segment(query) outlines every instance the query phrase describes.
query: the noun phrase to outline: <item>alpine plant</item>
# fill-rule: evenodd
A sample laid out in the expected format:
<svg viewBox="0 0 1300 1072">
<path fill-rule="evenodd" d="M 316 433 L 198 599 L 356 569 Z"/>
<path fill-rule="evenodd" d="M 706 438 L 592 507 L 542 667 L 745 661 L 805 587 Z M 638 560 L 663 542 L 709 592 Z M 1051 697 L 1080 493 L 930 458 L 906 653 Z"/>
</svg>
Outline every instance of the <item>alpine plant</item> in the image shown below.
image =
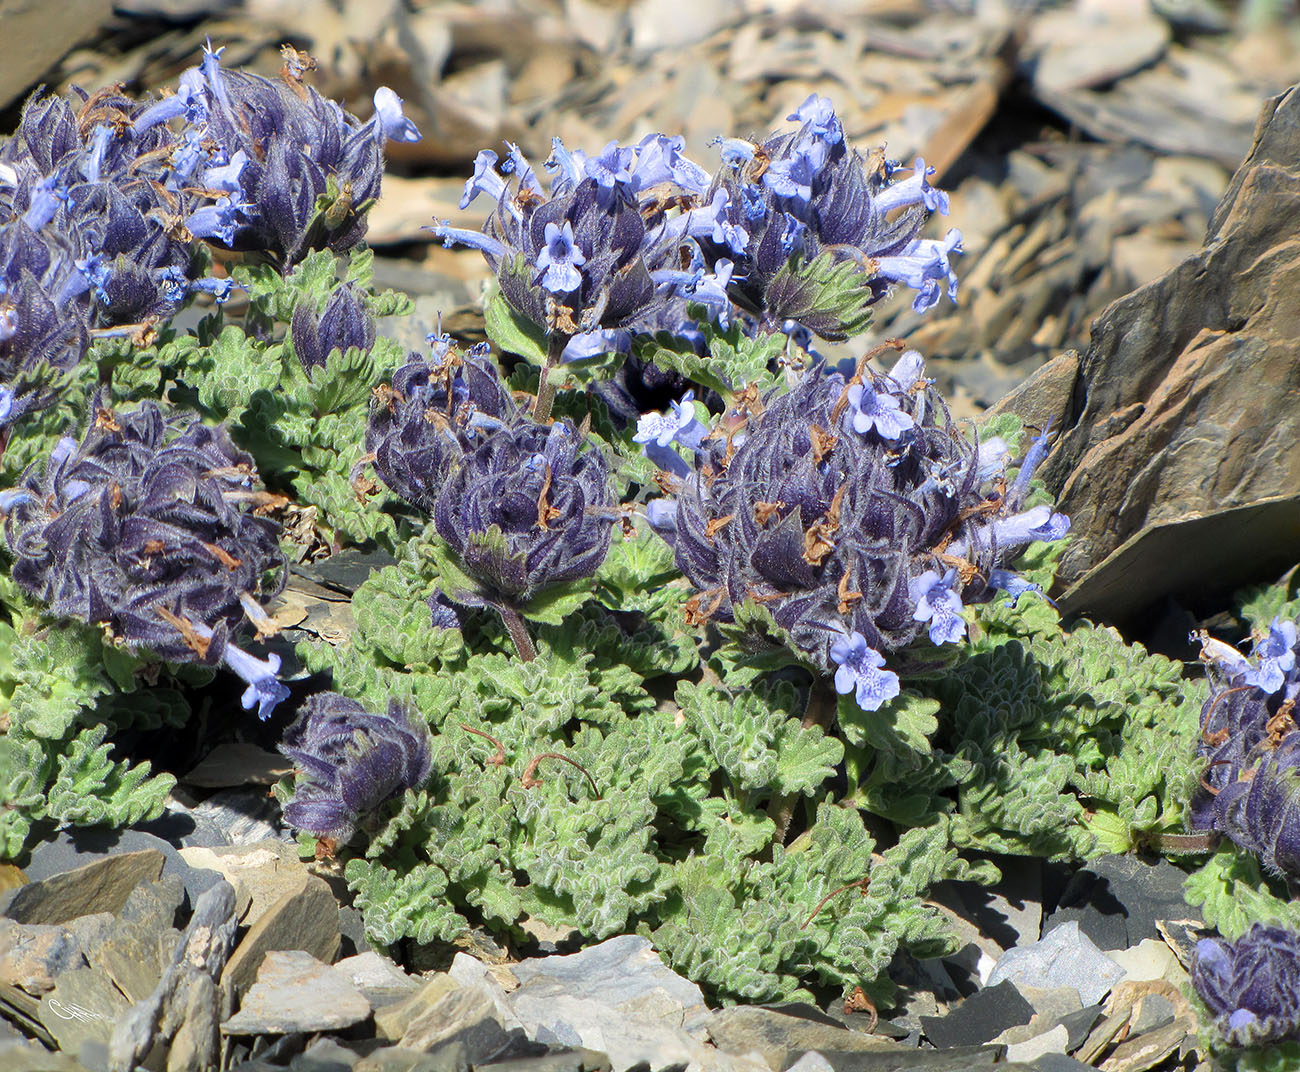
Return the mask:
<svg viewBox="0 0 1300 1072">
<path fill-rule="evenodd" d="M 246 619 L 264 636 L 276 630 L 259 601 L 277 593 L 284 583 L 285 560 L 278 543 L 279 526 L 263 513 L 279 499 L 259 488 L 251 457 L 234 447 L 224 429 L 208 427 L 192 416 L 169 417 L 151 401 L 126 414 L 98 407 L 83 442 L 64 436 L 44 462 L 30 466 L 16 487 L 0 493 L 7 540 L 14 557 L 12 577 L 30 596 L 47 604 L 53 613 L 103 627 L 110 638 L 170 661 L 224 665 L 247 682 L 242 705 L 266 718 L 288 691 L 277 679 L 280 661 L 274 653 L 262 661 L 238 648 L 231 638 Z"/>
<path fill-rule="evenodd" d="M 899 283 L 917 291 L 912 306 L 921 312 L 937 303 L 945 292 L 955 301 L 958 281 L 948 258 L 961 251 L 961 233 L 953 228 L 941 239 L 922 239 L 919 234 L 932 212 L 948 213 L 948 196 L 928 182 L 933 170 L 918 157 L 905 180 L 896 177 L 903 169 L 876 153 L 866 156 L 849 147 L 830 100 L 813 94 L 787 119 L 800 122 L 797 131 L 777 134 L 760 143 L 734 138 L 719 139 L 722 164 L 704 199 L 716 212 L 714 232 L 700 236 L 706 260 L 728 265 L 730 296 L 767 330 L 778 330 L 789 320 L 824 338 L 838 341 L 863 330 L 870 321 L 870 307 Z"/>
<path fill-rule="evenodd" d="M 352 836 L 358 822 L 372 815 L 382 803 L 409 788 L 417 788 L 428 779 L 431 768 L 429 735 L 425 725 L 396 700 L 390 700 L 386 713 L 370 713 L 358 701 L 330 692 L 313 696 L 304 703 L 297 720 L 288 729 L 280 749 L 298 768 L 299 782 L 282 812 L 287 825 L 342 844 Z"/>
<path fill-rule="evenodd" d="M 508 617 L 547 588 L 593 576 L 609 549 L 612 523 L 618 515 L 606 456 L 567 420 L 541 424 L 516 407 L 484 347 L 462 355 L 440 339 L 430 362 L 416 361 L 399 370 L 391 387 L 380 390 L 373 408 L 366 442 L 376 470 L 390 488 L 431 516 L 437 532 L 454 553 L 475 587 L 450 590 L 445 594 L 461 604 L 492 606 Z"/>
<path fill-rule="evenodd" d="M 1001 478 L 1007 447 L 997 438 L 975 447 L 955 428 L 941 397 L 926 379 L 920 354 L 908 350 L 887 375 L 872 371 L 865 358 L 850 377 L 815 365 L 789 393 L 752 394 L 711 434 L 686 407 L 643 419 L 639 437 L 664 471 L 661 484 L 679 487 L 675 498 L 650 503 L 650 523 L 674 546 L 677 565 L 699 591 L 686 604 L 692 622 L 732 622 L 744 603 L 765 607 L 796 653 L 812 666 L 834 674 L 835 687 L 872 711 L 899 692 L 898 676 L 885 667 L 885 655 L 909 645 L 923 632 L 933 645 L 956 644 L 967 635 L 962 607 L 989 600 L 998 588 L 1017 596 L 1034 587 L 1002 566 L 1033 540 L 1055 540 L 1068 531 L 1068 519 L 1045 506 L 1022 509 L 1034 468 L 1046 450 L 1045 436 L 1036 441 L 1009 488 Z M 674 442 L 688 449 L 691 463 L 671 448 Z"/>
<path fill-rule="evenodd" d="M 1300 1041 L 1300 933 L 1257 923 L 1246 934 L 1231 942 L 1216 937 L 1198 941 L 1191 973 L 1194 988 L 1211 1013 L 1216 1034 L 1233 1046 L 1250 1046 L 1269 1042 Z"/>
<path fill-rule="evenodd" d="M 1300 692 L 1300 669 L 1296 622 L 1275 618 L 1267 632 L 1256 640 L 1251 659 L 1224 643 L 1202 636 L 1202 658 L 1208 664 L 1214 688 L 1203 708 L 1198 758 L 1205 764 L 1198 791 L 1189 808 L 1189 828 L 1221 831 L 1241 847 L 1257 855 L 1267 872 L 1300 884 L 1300 732 L 1293 712 Z"/>
</svg>

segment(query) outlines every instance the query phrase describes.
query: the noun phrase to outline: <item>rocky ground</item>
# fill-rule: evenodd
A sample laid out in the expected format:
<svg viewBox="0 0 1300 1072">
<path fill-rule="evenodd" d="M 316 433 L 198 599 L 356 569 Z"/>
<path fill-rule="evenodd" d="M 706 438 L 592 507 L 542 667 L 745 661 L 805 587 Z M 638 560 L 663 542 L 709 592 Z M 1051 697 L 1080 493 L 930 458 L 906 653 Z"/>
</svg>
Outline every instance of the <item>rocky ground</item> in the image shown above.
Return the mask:
<svg viewBox="0 0 1300 1072">
<path fill-rule="evenodd" d="M 1294 27 L 1267 21 L 1267 4 L 1230 8 L 1205 0 L 1089 0 L 1061 5 L 873 0 L 810 5 L 725 0 L 484 4 L 302 0 L 86 0 L 42 7 L 1 0 L 0 106 L 14 110 L 33 83 L 164 87 L 197 58 L 205 37 L 226 46 L 225 62 L 274 72 L 284 40 L 318 56 L 317 87 L 363 112 L 376 85 L 393 85 L 426 136 L 397 157 L 370 226 L 379 282 L 415 296 L 418 316 L 401 328 L 416 348 L 435 319 L 468 338 L 481 331 L 481 258 L 433 247 L 422 227 L 435 217 L 474 224 L 456 205 L 475 152 L 507 138 L 544 157 L 553 133 L 589 149 L 656 130 L 686 134 L 690 155 L 711 161 L 713 135 L 768 131 L 813 90 L 832 97 L 853 140 L 937 167 L 965 239 L 961 300 L 918 319 L 904 301 L 883 308 L 874 336 L 907 335 L 965 416 L 999 403 L 1064 431 L 1050 468 L 1080 535 L 1067 566 L 1066 607 L 1136 624 L 1173 650 L 1214 599 L 1205 575 L 1230 588 L 1248 551 L 1252 570 L 1293 561 L 1300 486 L 1280 452 L 1296 439 L 1294 405 L 1258 387 L 1288 380 L 1297 334 L 1295 303 L 1264 299 L 1300 292 L 1288 250 L 1300 230 L 1295 197 L 1300 107 L 1294 97 L 1260 108 L 1300 77 Z M 711 1008 L 697 987 L 669 971 L 641 937 L 621 936 L 590 948 L 542 927 L 510 949 L 481 934 L 464 950 L 406 945 L 395 960 L 371 952 L 330 862 L 303 864 L 267 792 L 284 762 L 253 742 L 183 743 L 194 755 L 165 819 L 124 833 L 61 832 L 1 878 L 11 888 L 0 924 L 0 1070 L 147 1068 L 388 1072 L 466 1068 L 808 1070 L 1098 1067 L 1113 1072 L 1196 1066 L 1195 1016 L 1183 995 L 1197 923 L 1173 866 L 1112 857 L 1075 871 L 1031 860 L 1000 860 L 1006 880 L 993 890 L 951 883 L 935 891 L 966 944 L 944 961 L 896 961 L 899 1007 Z M 348 594 L 372 563 L 346 559 L 300 570 L 280 612 L 282 623 L 334 641 L 348 634 Z M 1169 469 L 1115 485 L 1152 457 L 1178 459 Z"/>
</svg>

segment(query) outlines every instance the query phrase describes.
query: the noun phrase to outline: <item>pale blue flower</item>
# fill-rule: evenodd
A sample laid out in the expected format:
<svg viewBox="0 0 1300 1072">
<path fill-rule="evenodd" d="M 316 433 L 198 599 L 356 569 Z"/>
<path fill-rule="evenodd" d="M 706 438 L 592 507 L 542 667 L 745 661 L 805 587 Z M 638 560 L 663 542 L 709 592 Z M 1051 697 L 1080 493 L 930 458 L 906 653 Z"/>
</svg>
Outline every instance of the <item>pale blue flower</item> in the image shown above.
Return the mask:
<svg viewBox="0 0 1300 1072">
<path fill-rule="evenodd" d="M 1296 622 L 1275 617 L 1265 637 L 1256 642 L 1254 653 L 1258 664 L 1244 675 L 1243 680 L 1271 694 L 1280 690 L 1286 682 L 1288 675 L 1296 666 L 1295 648 L 1297 640 L 1297 627 Z"/>
<path fill-rule="evenodd" d="M 905 432 L 914 427 L 914 419 L 902 410 L 900 400 L 890 392 L 879 392 L 861 383 L 854 383 L 848 389 L 849 411 L 846 415 L 855 431 L 863 435 L 873 430 L 882 438 L 891 441 L 898 440 Z"/>
<path fill-rule="evenodd" d="M 966 622 L 960 617 L 963 606 L 959 593 L 955 589 L 957 585 L 957 570 L 951 566 L 942 577 L 937 571 L 929 570 L 909 581 L 909 592 L 916 606 L 913 617 L 917 622 L 930 622 L 928 631 L 931 642 L 937 645 L 958 642 L 966 635 Z"/>
<path fill-rule="evenodd" d="M 374 121 L 382 137 L 401 142 L 416 142 L 421 140 L 421 134 L 413 122 L 403 114 L 402 100 L 390 87 L 382 86 L 374 92 Z"/>
<path fill-rule="evenodd" d="M 586 257 L 576 245 L 571 221 L 566 220 L 562 228 L 553 222 L 547 223 L 544 230 L 544 245 L 537 258 L 535 266 L 540 272 L 536 284 L 553 293 L 562 294 L 577 290 L 582 284 L 582 276 L 578 268 L 586 262 Z"/>
<path fill-rule="evenodd" d="M 840 637 L 830 646 L 830 659 L 838 665 L 833 679 L 836 691 L 842 695 L 853 692 L 860 707 L 866 711 L 877 711 L 884 703 L 898 695 L 900 690 L 899 677 L 891 671 L 881 669 L 885 661 L 882 655 L 869 647 L 865 638 L 861 633 L 854 631 L 847 637 Z"/>
</svg>

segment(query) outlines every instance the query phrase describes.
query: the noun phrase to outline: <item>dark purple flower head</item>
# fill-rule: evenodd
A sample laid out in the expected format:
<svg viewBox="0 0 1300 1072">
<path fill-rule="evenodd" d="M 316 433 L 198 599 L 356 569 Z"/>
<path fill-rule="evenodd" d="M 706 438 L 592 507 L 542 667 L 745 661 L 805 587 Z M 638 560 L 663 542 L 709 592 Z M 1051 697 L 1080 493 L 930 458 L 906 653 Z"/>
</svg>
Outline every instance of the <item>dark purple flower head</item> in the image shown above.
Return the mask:
<svg viewBox="0 0 1300 1072">
<path fill-rule="evenodd" d="M 1198 942 L 1191 975 L 1194 987 L 1214 1017 L 1214 1029 L 1226 1041 L 1235 1046 L 1248 1046 L 1267 1042 L 1300 1041 L 1300 933 L 1256 923 L 1247 934 L 1232 942 L 1210 937 Z"/>
<path fill-rule="evenodd" d="M 1064 532 L 1067 522 L 1043 507 L 1019 514 L 992 481 L 987 452 L 976 448 L 953 426 L 944 403 L 925 378 L 918 354 L 907 352 L 888 375 L 873 374 L 864 363 L 850 381 L 817 365 L 787 394 L 774 393 L 724 417 L 723 436 L 697 441 L 696 466 L 682 481 L 670 532 L 678 567 L 701 592 L 687 604 L 694 621 L 735 621 L 736 609 L 749 600 L 765 608 L 796 649 L 815 666 L 836 672 L 836 687 L 875 707 L 897 691 L 897 678 L 883 667 L 883 654 L 910 644 L 924 627 L 935 644 L 958 643 L 965 634 L 962 606 L 992 599 L 996 568 L 1031 539 L 1051 539 Z M 862 399 L 872 398 L 872 419 L 864 421 Z M 665 509 L 656 510 L 656 529 L 666 528 Z"/>
<path fill-rule="evenodd" d="M 604 453 L 587 442 L 567 420 L 543 426 L 522 415 L 508 425 L 488 435 L 453 468 L 438 495 L 434 511 L 435 529 L 457 554 L 466 572 L 481 586 L 478 593 L 448 591 L 448 596 L 461 602 L 519 606 L 549 586 L 592 576 L 607 554 L 617 512 Z"/>
<path fill-rule="evenodd" d="M 369 310 L 364 293 L 355 283 L 349 282 L 335 288 L 318 317 L 312 301 L 303 299 L 295 306 L 291 324 L 291 344 L 294 353 L 306 370 L 324 367 L 328 355 L 335 350 L 345 352 L 354 346 L 367 354 L 373 347 L 376 335 L 376 323 Z"/>
<path fill-rule="evenodd" d="M 1300 880 L 1300 731 L 1293 713 L 1300 675 L 1295 665 L 1295 623 L 1275 619 L 1266 635 L 1257 641 L 1254 655 L 1250 660 L 1228 645 L 1204 636 L 1202 659 L 1207 662 L 1214 688 L 1203 708 L 1198 758 L 1205 764 L 1198 791 L 1191 801 L 1187 822 L 1192 830 L 1221 830 L 1242 847 L 1257 854 L 1268 872 Z"/>
<path fill-rule="evenodd" d="M 234 447 L 223 428 L 209 428 L 191 416 L 168 418 L 157 404 L 147 403 L 129 414 L 97 409 L 83 443 L 64 437 L 44 464 L 32 465 L 16 487 L 0 494 L 6 534 L 14 558 L 13 577 L 31 596 L 48 604 L 55 614 L 103 626 L 131 648 L 145 648 L 170 661 L 224 662 L 248 681 L 254 692 L 245 705 L 257 703 L 264 716 L 280 697 L 274 677 L 278 664 L 262 664 L 234 648 L 228 639 L 247 616 L 263 633 L 272 630 L 258 599 L 275 593 L 283 582 L 284 558 L 277 541 L 278 525 L 260 513 L 276 499 L 258 488 L 251 457 Z"/>
<path fill-rule="evenodd" d="M 431 359 L 415 358 L 396 372 L 391 386 L 376 392 L 366 433 L 366 451 L 374 456 L 375 471 L 396 494 L 428 514 L 433 513 L 438 494 L 450 473 L 466 452 L 475 448 L 485 437 L 518 417 L 518 411 L 484 345 L 464 353 L 439 339 Z"/>
<path fill-rule="evenodd" d="M 683 258 L 689 262 L 694 240 L 716 227 L 716 211 L 701 201 L 708 177 L 680 154 L 681 140 L 652 135 L 631 148 L 609 143 L 597 158 L 567 150 L 557 138 L 546 167 L 554 174 L 547 192 L 530 163 L 514 146 L 498 171 L 498 155 L 488 150 L 481 152 L 461 203 L 464 208 L 481 192 L 497 202 L 481 233 L 440 224 L 431 229 L 446 242 L 470 246 L 483 251 L 510 305 L 547 331 L 567 335 L 628 327 L 654 316 L 671 297 Z"/>
<path fill-rule="evenodd" d="M 700 242 L 710 259 L 729 258 L 736 264 L 729 291 L 739 304 L 774 330 L 790 319 L 825 338 L 837 339 L 860 329 L 868 308 L 898 282 L 918 291 L 913 306 L 921 311 L 937 302 L 944 289 L 955 299 L 957 281 L 948 259 L 960 250 L 960 232 L 952 231 L 941 241 L 920 239 L 920 231 L 931 211 L 947 212 L 947 197 L 929 184 L 930 169 L 918 158 L 908 180 L 892 182 L 893 170 L 883 159 L 867 158 L 849 147 L 830 101 L 814 94 L 788 118 L 801 123 L 796 132 L 774 135 L 759 145 L 739 139 L 719 139 L 723 163 L 707 196 L 719 207 L 717 228 Z M 860 268 L 859 294 L 855 303 L 821 306 L 807 266 L 825 253 L 835 263 L 845 262 Z"/>
<path fill-rule="evenodd" d="M 287 731 L 281 751 L 299 767 L 299 780 L 292 798 L 283 809 L 285 823 L 320 837 L 330 837 L 342 843 L 352 836 L 358 822 L 367 818 L 387 800 L 409 788 L 416 788 L 427 780 L 432 766 L 428 728 L 396 700 L 390 701 L 386 714 L 370 713 L 358 702 L 335 693 L 322 693 L 308 699 L 295 723 Z"/>
</svg>

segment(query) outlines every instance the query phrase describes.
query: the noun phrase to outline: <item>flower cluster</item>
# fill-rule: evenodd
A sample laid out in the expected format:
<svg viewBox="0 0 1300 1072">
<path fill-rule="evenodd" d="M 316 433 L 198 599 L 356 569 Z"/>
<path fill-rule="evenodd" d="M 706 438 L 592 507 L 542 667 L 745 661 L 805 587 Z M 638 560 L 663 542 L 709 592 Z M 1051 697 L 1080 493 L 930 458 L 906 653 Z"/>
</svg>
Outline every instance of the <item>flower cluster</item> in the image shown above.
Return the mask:
<svg viewBox="0 0 1300 1072">
<path fill-rule="evenodd" d="M 230 637 L 246 617 L 266 635 L 275 628 L 258 601 L 283 584 L 284 559 L 278 544 L 278 525 L 261 514 L 278 499 L 258 488 L 251 457 L 234 447 L 223 428 L 209 428 L 191 416 L 167 418 L 157 404 L 147 403 L 129 414 L 98 408 L 83 442 L 63 437 L 43 465 L 30 466 L 17 487 L 0 493 L 7 539 L 14 556 L 13 578 L 32 596 L 48 604 L 54 613 L 100 625 L 131 648 L 144 648 L 167 660 L 223 663 L 249 683 L 243 703 L 266 717 L 287 692 L 277 679 L 279 658 L 261 661 L 236 648 Z"/>
<path fill-rule="evenodd" d="M 933 170 L 917 159 L 909 178 L 894 182 L 897 166 L 849 148 L 830 101 L 814 94 L 789 118 L 801 122 L 797 131 L 774 136 L 759 144 L 735 138 L 720 139 L 722 164 L 714 177 L 680 155 L 682 140 L 653 134 L 632 147 L 610 142 L 597 157 L 566 149 L 557 138 L 546 167 L 553 175 L 546 191 L 531 165 L 513 145 L 505 162 L 489 149 L 480 153 L 460 206 L 464 208 L 481 192 L 497 203 L 481 234 L 440 224 L 432 229 L 444 240 L 481 249 L 495 272 L 503 293 L 514 308 L 566 344 L 566 357 L 627 347 L 622 329 L 692 334 L 688 303 L 701 305 L 726 328 L 733 302 L 748 314 L 747 328 L 774 331 L 797 326 L 836 340 L 866 327 L 870 307 L 896 282 L 917 289 L 916 309 L 930 308 L 945 290 L 955 299 L 957 282 L 948 258 L 961 251 L 959 231 L 950 231 L 942 241 L 918 237 L 931 211 L 947 212 L 947 197 L 928 182 Z"/>
<path fill-rule="evenodd" d="M 1232 943 L 1218 938 L 1206 938 L 1197 943 L 1192 975 L 1194 987 L 1213 1015 L 1216 1032 L 1228 1043 L 1241 1047 L 1268 1042 L 1300 1041 L 1300 933 L 1255 923 L 1247 933 Z"/>
<path fill-rule="evenodd" d="M 378 195 L 384 138 L 419 138 L 390 89 L 376 92 L 374 118 L 363 123 L 301 83 L 301 64 L 288 64 L 280 81 L 220 69 L 217 50 L 206 50 L 202 64 L 183 73 L 175 93 L 154 101 L 135 101 L 112 88 L 74 101 L 36 96 L 26 104 L 17 131 L 0 146 L 0 346 L 0 427 L 51 401 L 50 392 L 20 376 L 43 363 L 66 370 L 81 360 L 92 333 L 134 332 L 174 314 L 196 290 L 224 298 L 231 292 L 231 280 L 199 277 L 196 241 L 204 240 L 243 250 L 266 250 L 287 268 L 312 248 L 351 249 L 365 231 L 364 209 Z"/>
<path fill-rule="evenodd" d="M 406 500 L 432 515 L 437 532 L 456 554 L 466 572 L 482 587 L 478 592 L 450 591 L 446 594 L 463 603 L 518 607 L 547 587 L 587 577 L 596 571 L 608 551 L 611 525 L 616 515 L 608 465 L 601 450 L 590 447 L 569 421 L 539 424 L 514 404 L 484 349 L 462 355 L 440 341 L 430 362 L 418 360 L 402 368 L 375 403 L 366 441 L 381 479 Z"/>
<path fill-rule="evenodd" d="M 687 605 L 694 621 L 734 621 L 737 608 L 748 601 L 763 606 L 809 663 L 833 672 L 840 693 L 854 692 L 862 708 L 875 709 L 898 692 L 898 676 L 884 668 L 883 653 L 905 647 L 924 630 L 933 644 L 957 643 L 967 632 L 962 607 L 989 599 L 998 587 L 1017 596 L 1033 586 L 999 566 L 1033 540 L 1053 540 L 1065 534 L 1069 520 L 1045 507 L 1021 510 L 1034 467 L 1046 446 L 1037 441 L 1009 489 L 991 479 L 1002 471 L 1007 446 L 998 439 L 973 447 L 953 425 L 941 398 L 925 378 L 919 354 L 909 350 L 887 375 L 875 374 L 863 360 L 851 378 L 816 366 L 790 392 L 742 401 L 742 412 L 727 415 L 718 435 L 703 436 L 695 415 L 680 407 L 654 427 L 644 421 L 642 437 L 659 458 L 674 438 L 693 452 L 693 466 L 678 454 L 660 466 L 682 477 L 676 499 L 651 502 L 650 522 L 674 545 L 677 565 L 700 592 Z"/>
<path fill-rule="evenodd" d="M 677 279 L 682 263 L 691 261 L 692 240 L 714 229 L 715 212 L 698 206 L 710 180 L 704 171 L 681 155 L 682 139 L 651 135 L 630 148 L 611 141 L 598 157 L 566 149 L 557 137 L 546 165 L 552 176 L 547 191 L 527 158 L 513 145 L 498 171 L 498 154 L 487 149 L 478 154 L 474 176 L 466 183 L 462 209 L 482 192 L 497 202 L 481 233 L 442 224 L 432 230 L 446 242 L 481 249 L 496 275 L 504 295 L 514 308 L 565 342 L 575 336 L 595 335 L 599 348 L 606 348 L 607 333 L 652 320 L 680 287 Z M 703 282 L 705 273 L 700 269 L 689 290 Z M 571 357 L 583 350 L 580 342 Z"/>
<path fill-rule="evenodd" d="M 289 341 L 295 355 L 307 371 L 325 366 L 329 354 L 336 350 L 343 352 L 355 347 L 367 354 L 372 350 L 376 336 L 376 323 L 367 305 L 364 293 L 355 283 L 347 282 L 335 288 L 318 316 L 312 301 L 300 299 L 295 306 L 291 322 Z"/>
<path fill-rule="evenodd" d="M 280 79 L 270 79 L 248 72 L 221 69 L 219 49 L 206 48 L 201 64 L 181 74 L 176 93 L 152 104 L 136 117 L 133 128 L 137 132 L 182 119 L 184 124 L 171 156 L 181 182 L 191 183 L 201 174 L 205 187 L 215 174 L 225 185 L 217 201 L 184 221 L 193 236 L 214 239 L 233 249 L 268 251 L 286 269 L 312 249 L 325 248 L 344 253 L 363 239 L 366 227 L 364 208 L 379 195 L 385 139 L 416 141 L 420 133 L 403 115 L 399 98 L 384 86 L 375 93 L 373 118 L 363 123 L 303 83 L 304 60 L 288 46 Z"/>
<path fill-rule="evenodd" d="M 1241 847 L 1257 854 L 1267 871 L 1300 881 L 1300 731 L 1293 712 L 1300 689 L 1296 622 L 1274 619 L 1266 634 L 1257 639 L 1251 660 L 1226 644 L 1202 636 L 1203 658 L 1209 665 L 1216 687 L 1202 710 L 1202 734 L 1197 756 L 1206 763 L 1200 791 L 1190 804 L 1189 825 L 1193 829 L 1222 831 Z"/>
<path fill-rule="evenodd" d="M 950 229 L 942 240 L 920 239 L 919 234 L 931 211 L 948 212 L 948 197 L 928 182 L 933 171 L 918 157 L 906 180 L 893 181 L 898 168 L 878 153 L 865 158 L 848 144 L 830 101 L 813 94 L 788 119 L 801 123 L 795 132 L 775 135 L 760 144 L 734 138 L 720 139 L 723 162 L 707 196 L 720 209 L 717 228 L 703 243 L 707 258 L 731 258 L 736 268 L 731 293 L 739 305 L 773 328 L 792 319 L 823 338 L 840 339 L 865 325 L 865 309 L 886 294 L 891 284 L 900 283 L 917 291 L 912 307 L 921 312 L 937 303 L 944 290 L 955 300 L 957 281 L 948 259 L 961 251 L 961 233 Z M 848 263 L 860 269 L 858 302 L 846 308 L 821 308 L 809 291 L 813 278 L 806 268 L 825 255 L 831 263 Z"/>
<path fill-rule="evenodd" d="M 353 834 L 357 821 L 373 812 L 383 802 L 406 789 L 418 787 L 428 779 L 431 767 L 429 736 L 426 726 L 393 699 L 385 714 L 370 713 L 356 701 L 331 692 L 313 696 L 305 702 L 297 720 L 288 728 L 280 750 L 296 764 L 301 776 L 291 799 L 282 810 L 287 825 L 343 843 Z"/>
</svg>

